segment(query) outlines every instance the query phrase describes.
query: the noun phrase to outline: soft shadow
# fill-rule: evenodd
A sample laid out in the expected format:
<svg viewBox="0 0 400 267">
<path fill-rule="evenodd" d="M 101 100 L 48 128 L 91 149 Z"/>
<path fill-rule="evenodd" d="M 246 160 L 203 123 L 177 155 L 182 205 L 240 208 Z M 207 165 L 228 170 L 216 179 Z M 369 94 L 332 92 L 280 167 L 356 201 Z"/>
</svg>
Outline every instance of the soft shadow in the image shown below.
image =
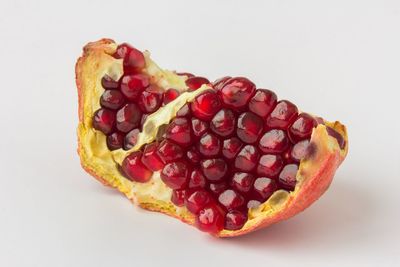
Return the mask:
<svg viewBox="0 0 400 267">
<path fill-rule="evenodd" d="M 344 247 L 355 246 L 363 240 L 364 230 L 374 217 L 375 209 L 373 203 L 373 196 L 358 186 L 349 183 L 345 183 L 346 179 L 338 177 L 331 186 L 330 190 L 315 203 L 302 213 L 288 220 L 240 237 L 224 239 L 214 239 L 214 242 L 221 242 L 228 243 L 232 245 L 253 250 L 286 250 L 302 247 L 319 247 L 323 244 L 324 249 L 330 246 L 340 246 Z"/>
</svg>

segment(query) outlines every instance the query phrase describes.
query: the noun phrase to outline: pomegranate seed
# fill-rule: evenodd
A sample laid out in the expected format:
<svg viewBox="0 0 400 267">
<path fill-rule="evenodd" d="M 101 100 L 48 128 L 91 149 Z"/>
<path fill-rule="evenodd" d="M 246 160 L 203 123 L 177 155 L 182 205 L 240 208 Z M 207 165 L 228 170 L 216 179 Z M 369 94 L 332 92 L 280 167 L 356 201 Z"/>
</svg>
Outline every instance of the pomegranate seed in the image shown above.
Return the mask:
<svg viewBox="0 0 400 267">
<path fill-rule="evenodd" d="M 311 116 L 309 114 L 303 113 L 301 113 L 290 127 L 288 133 L 289 131 L 289 136 L 292 142 L 294 143 L 311 137 L 311 133 L 312 133 L 314 127 L 318 125 L 317 121 Z"/>
<path fill-rule="evenodd" d="M 220 110 L 221 106 L 220 100 L 216 94 L 217 93 L 211 92 L 206 92 L 202 94 L 198 96 L 197 96 L 191 104 L 191 109 L 195 117 L 199 118 L 200 119 L 208 121 L 211 120 L 214 115 Z"/>
<path fill-rule="evenodd" d="M 129 53 L 132 49 L 133 47 L 126 43 L 119 44 L 113 56 L 118 59 L 124 59 Z"/>
<path fill-rule="evenodd" d="M 252 98 L 249 103 L 249 110 L 261 117 L 264 118 L 270 113 L 277 103 L 277 97 L 275 93 L 267 89 L 258 89 L 255 94 Z"/>
<path fill-rule="evenodd" d="M 206 179 L 202 173 L 199 169 L 196 169 L 192 171 L 189 181 L 189 183 L 188 187 L 191 188 L 205 188 L 206 184 L 207 184 Z"/>
<path fill-rule="evenodd" d="M 176 116 L 179 117 L 186 117 L 190 116 L 191 112 L 190 114 L 190 110 L 188 104 L 185 104 L 181 109 L 177 111 Z"/>
<path fill-rule="evenodd" d="M 106 89 L 114 90 L 119 88 L 119 82 L 114 80 L 109 76 L 108 75 L 104 75 L 102 78 L 101 83 L 103 88 Z"/>
<path fill-rule="evenodd" d="M 216 233 L 222 230 L 224 226 L 224 213 L 222 209 L 218 206 L 214 204 L 211 204 L 206 207 L 199 212 L 195 219 L 195 224 L 199 230 L 212 233 Z"/>
<path fill-rule="evenodd" d="M 235 161 L 234 166 L 238 169 L 244 171 L 250 171 L 254 169 L 257 164 L 259 154 L 257 150 L 254 146 L 250 145 L 246 145 L 239 153 L 236 158 Z"/>
<path fill-rule="evenodd" d="M 261 204 L 261 202 L 256 200 L 250 200 L 249 202 L 248 200 L 247 207 L 248 209 L 255 208 L 259 207 Z"/>
<path fill-rule="evenodd" d="M 246 78 L 242 77 L 235 77 L 237 78 L 232 78 L 225 82 L 219 93 L 225 106 L 235 109 L 241 109 L 245 107 L 253 95 L 255 91 L 255 85 L 251 81 Z"/>
<path fill-rule="evenodd" d="M 198 149 L 201 154 L 206 157 L 210 157 L 215 156 L 219 154 L 221 149 L 221 145 L 220 141 L 215 135 L 210 133 L 207 133 L 201 137 L 198 144 Z"/>
<path fill-rule="evenodd" d="M 191 144 L 192 142 L 191 129 L 189 120 L 185 118 L 179 117 L 177 117 L 169 124 L 166 130 L 166 138 L 178 144 L 183 146 L 187 146 Z"/>
<path fill-rule="evenodd" d="M 123 144 L 124 138 L 123 134 L 119 132 L 115 132 L 110 135 L 107 136 L 107 141 L 106 139 L 108 149 L 112 151 L 115 150 L 122 148 Z"/>
<path fill-rule="evenodd" d="M 185 195 L 186 191 L 184 190 L 173 190 L 172 193 L 171 198 L 171 202 L 175 204 L 176 206 L 180 207 L 184 206 L 185 199 Z"/>
<path fill-rule="evenodd" d="M 120 45 L 119 45 L 114 55 L 114 57 L 119 58 L 123 58 L 123 62 L 124 72 L 127 73 L 135 72 L 139 70 L 144 67 L 145 67 L 145 59 L 143 55 L 140 51 L 125 43 Z"/>
<path fill-rule="evenodd" d="M 209 127 L 208 123 L 203 121 L 196 118 L 192 118 L 191 123 L 192 121 L 192 127 L 193 133 L 196 137 L 200 137 L 201 136 L 207 131 Z"/>
<path fill-rule="evenodd" d="M 228 160 L 234 159 L 239 152 L 243 145 L 241 141 L 237 138 L 236 137 L 232 137 L 232 138 L 224 140 L 222 151 L 222 153 L 226 159 L 230 159 Z"/>
<path fill-rule="evenodd" d="M 255 180 L 254 185 L 254 192 L 257 199 L 263 202 L 265 201 L 276 191 L 277 187 L 275 181 L 269 178 L 264 177 L 260 177 Z"/>
<path fill-rule="evenodd" d="M 341 134 L 337 132 L 337 131 L 330 127 L 326 127 L 327 132 L 328 134 L 336 139 L 341 149 L 344 149 L 346 144 L 346 142 Z"/>
<path fill-rule="evenodd" d="M 227 172 L 227 165 L 223 159 L 217 158 L 219 159 L 210 159 L 204 160 L 200 163 L 203 173 L 206 177 L 209 180 L 213 182 L 221 181 Z"/>
<path fill-rule="evenodd" d="M 296 176 L 298 169 L 298 165 L 294 164 L 287 164 L 282 170 L 279 176 L 278 180 L 281 187 L 287 190 L 293 191 L 296 185 Z"/>
<path fill-rule="evenodd" d="M 196 76 L 195 75 L 191 73 L 185 72 L 176 72 L 175 74 L 179 76 L 187 76 L 189 78 Z"/>
<path fill-rule="evenodd" d="M 94 113 L 92 124 L 93 124 L 94 129 L 98 130 L 105 134 L 109 134 L 113 131 L 115 123 L 115 112 L 107 109 L 101 108 Z"/>
<path fill-rule="evenodd" d="M 221 78 L 213 82 L 214 89 L 219 90 L 224 86 L 225 82 L 226 82 L 230 79 L 232 78 L 230 76 L 226 76 Z"/>
<path fill-rule="evenodd" d="M 238 230 L 242 228 L 246 222 L 248 217 L 246 213 L 235 210 L 234 210 L 227 212 L 225 219 L 225 226 L 224 228 L 228 230 Z"/>
<path fill-rule="evenodd" d="M 157 153 L 158 148 L 158 144 L 156 143 L 152 143 L 145 146 L 142 157 L 142 163 L 149 169 L 153 171 L 157 171 L 161 170 L 164 166 L 164 165 Z"/>
<path fill-rule="evenodd" d="M 127 133 L 127 134 L 124 139 L 124 150 L 128 150 L 135 146 L 137 142 L 138 136 L 140 132 L 139 129 L 134 129 Z"/>
<path fill-rule="evenodd" d="M 162 180 L 166 185 L 172 189 L 181 189 L 185 188 L 188 181 L 189 175 L 189 171 L 187 166 L 185 162 L 180 161 L 176 161 L 178 162 L 173 162 L 166 164 L 162 170 L 160 175 Z"/>
<path fill-rule="evenodd" d="M 212 183 L 209 185 L 209 189 L 213 194 L 218 195 L 220 194 L 228 188 L 228 184 L 226 182 L 223 182 L 219 183 Z"/>
<path fill-rule="evenodd" d="M 292 159 L 296 162 L 299 162 L 307 155 L 308 151 L 308 147 L 310 142 L 307 140 L 303 140 L 294 145 L 292 149 L 290 154 L 291 158 Z"/>
<path fill-rule="evenodd" d="M 124 95 L 127 98 L 132 101 L 136 100 L 140 95 L 145 88 L 149 85 L 149 80 L 148 76 L 141 74 L 136 74 L 134 75 L 126 75 L 122 77 L 121 83 L 120 88 L 121 86 L 121 91 Z"/>
<path fill-rule="evenodd" d="M 283 100 L 278 102 L 276 106 L 272 112 L 267 118 L 267 126 L 271 128 L 276 128 L 285 129 L 296 119 L 298 112 L 298 110 L 296 106 L 292 103 L 286 100 Z"/>
<path fill-rule="evenodd" d="M 163 104 L 165 105 L 176 99 L 179 95 L 179 92 L 175 89 L 169 88 L 171 89 L 166 90 L 164 94 L 163 100 Z"/>
<path fill-rule="evenodd" d="M 192 77 L 188 78 L 185 82 L 189 89 L 189 91 L 193 91 L 198 89 L 204 84 L 208 84 L 210 83 L 209 80 L 203 77 L 198 77 Z"/>
<path fill-rule="evenodd" d="M 201 189 L 196 191 L 195 191 L 188 196 L 185 200 L 185 205 L 188 210 L 193 213 L 196 214 L 209 203 L 210 203 L 211 199 L 212 199 L 210 195 L 207 191 Z"/>
<path fill-rule="evenodd" d="M 237 135 L 243 142 L 251 144 L 251 143 L 255 143 L 258 139 L 263 129 L 263 120 L 258 116 L 251 112 L 245 112 L 240 115 L 238 119 L 237 130 Z"/>
<path fill-rule="evenodd" d="M 126 133 L 130 131 L 134 128 L 138 126 L 141 120 L 142 113 L 137 105 L 132 103 L 128 103 L 130 104 L 127 104 L 118 111 L 116 115 L 116 128 L 120 131 Z"/>
<path fill-rule="evenodd" d="M 244 193 L 248 193 L 251 189 L 253 185 L 255 177 L 251 174 L 243 172 L 238 172 L 234 174 L 231 181 L 231 186 L 238 191 Z"/>
<path fill-rule="evenodd" d="M 161 88 L 158 87 L 153 85 L 151 85 L 145 89 L 141 94 L 139 97 L 138 104 L 142 111 L 146 113 L 152 113 L 159 109 L 162 103 L 162 99 L 163 95 Z"/>
<path fill-rule="evenodd" d="M 235 128 L 235 115 L 231 110 L 227 109 L 221 109 L 212 119 L 210 125 L 211 130 L 215 133 L 223 137 L 226 137 L 230 135 L 234 132 Z"/>
<path fill-rule="evenodd" d="M 159 156 L 163 163 L 169 163 L 176 160 L 181 159 L 183 156 L 183 151 L 181 147 L 168 140 L 163 140 L 160 144 L 157 151 L 158 156 Z"/>
<path fill-rule="evenodd" d="M 265 153 L 281 153 L 286 150 L 289 145 L 289 141 L 287 137 L 285 132 L 281 130 L 273 129 L 275 130 L 271 130 L 264 134 L 260 140 L 259 145 L 260 150 L 264 152 Z"/>
<path fill-rule="evenodd" d="M 189 149 L 186 153 L 186 155 L 189 160 L 192 164 L 196 164 L 200 162 L 201 158 L 200 154 L 199 153 L 195 147 L 193 147 Z"/>
<path fill-rule="evenodd" d="M 141 151 L 137 151 L 132 153 L 123 160 L 121 168 L 126 177 L 131 180 L 137 182 L 145 183 L 145 182 L 149 181 L 152 175 L 152 172 L 148 169 L 146 167 L 141 161 L 142 153 Z"/>
<path fill-rule="evenodd" d="M 114 110 L 121 108 L 125 101 L 125 100 L 121 92 L 116 90 L 105 90 L 100 99 L 100 103 L 102 107 L 107 108 Z"/>
<path fill-rule="evenodd" d="M 231 189 L 228 189 L 221 193 L 218 198 L 219 203 L 220 203 L 228 210 L 230 210 L 240 208 L 244 205 L 244 198 L 240 194 L 235 191 Z"/>
<path fill-rule="evenodd" d="M 257 174 L 261 176 L 266 176 L 272 178 L 278 175 L 282 168 L 284 163 L 281 157 L 282 156 L 276 155 L 268 154 L 260 157 L 259 163 L 257 167 Z"/>
</svg>

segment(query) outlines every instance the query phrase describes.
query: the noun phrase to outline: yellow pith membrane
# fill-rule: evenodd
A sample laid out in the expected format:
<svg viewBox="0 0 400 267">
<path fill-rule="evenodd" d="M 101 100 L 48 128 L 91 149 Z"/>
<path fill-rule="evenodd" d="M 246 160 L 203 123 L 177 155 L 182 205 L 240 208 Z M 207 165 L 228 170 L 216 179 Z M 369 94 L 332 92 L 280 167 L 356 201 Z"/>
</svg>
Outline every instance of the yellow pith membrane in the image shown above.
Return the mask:
<svg viewBox="0 0 400 267">
<path fill-rule="evenodd" d="M 140 150 L 143 145 L 153 142 L 156 138 L 159 127 L 170 122 L 176 115 L 177 111 L 188 102 L 192 101 L 197 96 L 207 90 L 213 90 L 205 84 L 199 89 L 188 93 L 185 81 L 187 77 L 177 75 L 173 72 L 161 69 L 151 60 L 148 52 L 144 52 L 146 65 L 143 71 L 151 77 L 151 83 L 156 84 L 163 89 L 174 88 L 182 93 L 174 100 L 147 117 L 135 146 L 127 151 L 121 149 L 110 151 L 106 143 L 106 136 L 92 127 L 92 119 L 95 111 L 100 108 L 99 100 L 104 90 L 101 84 L 101 79 L 105 74 L 117 81 L 123 74 L 122 59 L 117 59 L 112 56 L 118 45 L 109 39 L 104 39 L 85 46 L 83 55 L 78 61 L 76 67 L 76 79 L 79 96 L 79 103 L 78 150 L 83 168 L 104 184 L 114 187 L 145 209 L 162 212 L 180 219 L 190 224 L 194 225 L 194 215 L 184 207 L 177 207 L 171 201 L 172 190 L 163 183 L 160 177 L 160 172 L 154 172 L 149 182 L 145 183 L 132 182 L 120 174 L 119 167 L 124 158 L 134 151 Z M 335 171 L 347 154 L 348 146 L 346 128 L 338 122 L 331 123 L 326 121 L 314 128 L 310 141 L 313 153 L 301 160 L 297 174 L 297 183 L 294 191 L 278 190 L 265 202 L 256 208 L 249 209 L 247 223 L 238 231 L 223 230 L 214 234 L 221 237 L 237 236 L 291 217 L 306 208 L 322 195 L 331 183 Z M 341 135 L 345 141 L 345 147 L 341 149 L 336 139 L 327 133 L 327 126 L 331 127 Z"/>
</svg>

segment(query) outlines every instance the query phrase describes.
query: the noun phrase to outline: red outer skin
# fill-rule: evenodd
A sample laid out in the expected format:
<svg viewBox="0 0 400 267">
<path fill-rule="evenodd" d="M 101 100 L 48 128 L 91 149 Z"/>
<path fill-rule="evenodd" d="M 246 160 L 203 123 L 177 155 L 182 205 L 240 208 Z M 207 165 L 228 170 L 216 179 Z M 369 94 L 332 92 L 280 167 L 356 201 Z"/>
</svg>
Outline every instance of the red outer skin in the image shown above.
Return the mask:
<svg viewBox="0 0 400 267">
<path fill-rule="evenodd" d="M 267 216 L 261 220 L 257 220 L 249 227 L 245 227 L 239 230 L 233 231 L 226 230 L 213 234 L 218 237 L 230 237 L 242 235 L 289 218 L 304 210 L 320 197 L 327 189 L 331 183 L 335 172 L 338 167 L 347 155 L 348 148 L 348 144 L 346 128 L 338 122 L 326 124 L 333 128 L 342 135 L 346 143 L 345 147 L 341 150 L 334 139 L 327 136 L 325 126 L 321 125 L 314 130 L 311 142 L 314 146 L 314 154 L 302 161 L 298 175 L 298 183 L 295 191 L 289 194 L 285 202 L 278 203 L 280 199 L 272 197 L 267 201 L 272 203 L 276 202 L 277 205 L 273 204 L 274 208 L 272 212 Z M 87 44 L 83 50 L 83 56 L 79 58 L 76 64 L 76 82 L 78 90 L 79 108 L 79 122 L 82 123 L 84 116 L 84 106 L 82 80 L 83 79 L 82 66 L 89 53 L 103 53 L 112 54 L 116 43 L 110 39 L 103 39 Z M 139 203 L 140 207 L 150 210 L 164 213 L 170 216 L 177 218 L 191 225 L 195 224 L 193 218 L 187 217 L 180 217 L 167 206 L 153 205 L 150 203 Z M 109 186 L 116 187 L 96 172 L 96 169 L 85 165 L 81 157 L 81 164 L 85 171 L 94 177 L 104 185 Z M 78 154 L 81 155 L 83 145 L 78 135 Z M 328 143 L 334 143 L 334 149 L 327 151 Z M 303 161 L 305 167 L 302 169 Z M 311 165 L 306 164 L 311 161 Z"/>
</svg>

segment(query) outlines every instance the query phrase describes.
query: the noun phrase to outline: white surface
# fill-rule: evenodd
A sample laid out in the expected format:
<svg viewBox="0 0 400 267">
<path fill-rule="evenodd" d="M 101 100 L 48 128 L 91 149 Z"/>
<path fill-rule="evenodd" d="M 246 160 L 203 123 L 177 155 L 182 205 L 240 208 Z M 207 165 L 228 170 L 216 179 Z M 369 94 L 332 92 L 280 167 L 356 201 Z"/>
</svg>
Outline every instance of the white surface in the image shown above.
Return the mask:
<svg viewBox="0 0 400 267">
<path fill-rule="evenodd" d="M 0 153 L 0 266 L 145 266 L 151 264 L 161 266 L 210 266 L 216 264 L 229 266 L 400 266 L 400 227 L 400 145 L 399 141 L 400 1 L 307 1 L 135 1 L 116 2 L 84 1 L 56 3 L 52 1 L 20 1 L 2 0 L 0 4 L 1 114 Z M 102 186 L 81 169 L 76 152 L 77 96 L 74 80 L 74 65 L 83 44 L 101 37 L 111 37 L 120 42 L 127 41 L 140 48 L 152 51 L 153 58 L 164 67 L 204 75 L 213 79 L 226 74 L 248 76 L 261 87 L 273 88 L 282 97 L 295 101 L 302 109 L 333 120 L 337 119 L 349 126 L 350 152 L 343 166 L 339 169 L 330 190 L 315 205 L 293 219 L 241 238 L 216 240 L 169 217 L 140 210 L 119 194 Z"/>
</svg>

